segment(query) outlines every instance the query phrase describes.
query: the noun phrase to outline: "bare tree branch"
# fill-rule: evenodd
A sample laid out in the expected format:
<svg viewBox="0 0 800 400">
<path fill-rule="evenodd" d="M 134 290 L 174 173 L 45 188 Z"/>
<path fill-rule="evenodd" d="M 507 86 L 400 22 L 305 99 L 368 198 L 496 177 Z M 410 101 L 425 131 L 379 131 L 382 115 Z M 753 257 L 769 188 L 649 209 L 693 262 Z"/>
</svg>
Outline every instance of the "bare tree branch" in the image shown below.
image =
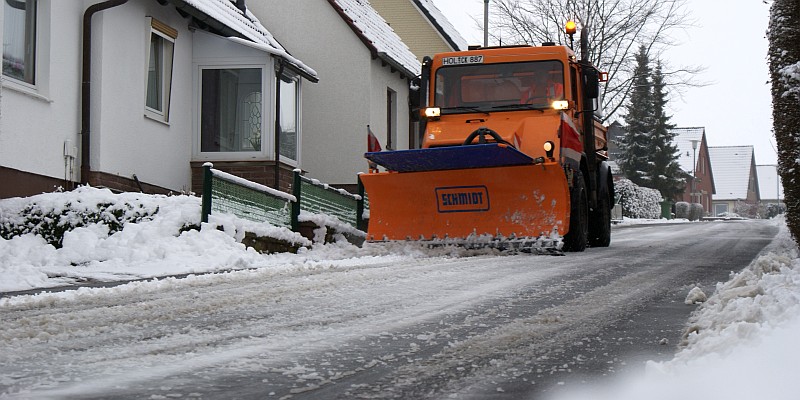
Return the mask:
<svg viewBox="0 0 800 400">
<path fill-rule="evenodd" d="M 633 84 L 634 56 L 640 45 L 645 46 L 649 58 L 653 60 L 663 60 L 664 51 L 677 43 L 670 35 L 673 31 L 685 28 L 691 24 L 684 0 L 494 0 L 492 6 L 490 35 L 494 41 L 505 45 L 520 44 L 537 45 L 544 42 L 554 42 L 570 46 L 570 39 L 563 30 L 564 22 L 573 18 L 582 29 L 589 29 L 589 60 L 602 71 L 608 72 L 609 81 L 604 84 L 600 102 L 606 120 L 615 119 L 629 96 Z M 666 84 L 680 96 L 686 88 L 703 85 L 695 81 L 694 76 L 704 68 L 697 66 L 674 66 L 662 61 Z"/>
</svg>

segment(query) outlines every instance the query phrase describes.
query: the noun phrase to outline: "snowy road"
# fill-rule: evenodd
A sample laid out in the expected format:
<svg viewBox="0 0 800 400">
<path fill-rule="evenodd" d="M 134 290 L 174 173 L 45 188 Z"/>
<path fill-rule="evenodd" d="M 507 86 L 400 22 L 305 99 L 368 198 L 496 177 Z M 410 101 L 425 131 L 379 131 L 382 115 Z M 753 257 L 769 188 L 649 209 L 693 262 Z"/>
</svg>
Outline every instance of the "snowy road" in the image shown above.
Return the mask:
<svg viewBox="0 0 800 400">
<path fill-rule="evenodd" d="M 291 272 L 265 269 L 146 282 L 60 294 L 15 297 L 0 305 L 0 398 L 315 398 L 417 398 L 502 399 L 539 398 L 554 385 L 570 385 L 611 373 L 639 361 L 671 356 L 691 309 L 682 303 L 693 283 L 710 295 L 716 282 L 745 267 L 778 231 L 774 226 L 758 221 L 622 227 L 613 231 L 612 247 L 559 257 L 519 255 L 460 258 L 398 258 L 397 263 L 366 257 L 347 264 Z"/>
</svg>

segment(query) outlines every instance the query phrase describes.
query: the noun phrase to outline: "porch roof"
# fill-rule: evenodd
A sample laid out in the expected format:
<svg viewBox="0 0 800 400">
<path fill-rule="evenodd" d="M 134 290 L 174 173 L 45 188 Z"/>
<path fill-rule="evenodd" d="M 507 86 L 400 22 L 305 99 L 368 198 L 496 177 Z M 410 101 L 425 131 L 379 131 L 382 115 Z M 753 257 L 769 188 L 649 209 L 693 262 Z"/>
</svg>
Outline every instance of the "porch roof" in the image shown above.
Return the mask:
<svg viewBox="0 0 800 400">
<path fill-rule="evenodd" d="M 235 6 L 236 0 L 168 0 L 179 9 L 195 18 L 196 23 L 207 25 L 217 31 L 222 35 L 242 39 L 253 43 L 252 47 L 262 50 L 286 61 L 290 67 L 308 79 L 314 82 L 318 81 L 318 75 L 316 71 L 289 53 L 248 9 L 244 12 Z"/>
</svg>

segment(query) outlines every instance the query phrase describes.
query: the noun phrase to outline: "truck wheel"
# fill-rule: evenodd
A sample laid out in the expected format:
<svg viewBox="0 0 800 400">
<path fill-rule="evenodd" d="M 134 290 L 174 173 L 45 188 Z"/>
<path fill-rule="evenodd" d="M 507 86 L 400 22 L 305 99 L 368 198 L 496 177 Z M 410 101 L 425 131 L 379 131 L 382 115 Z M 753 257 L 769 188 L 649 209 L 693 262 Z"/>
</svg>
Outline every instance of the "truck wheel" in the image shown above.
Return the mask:
<svg viewBox="0 0 800 400">
<path fill-rule="evenodd" d="M 570 195 L 571 204 L 570 213 L 569 232 L 563 237 L 563 250 L 570 252 L 580 252 L 584 251 L 587 245 L 589 229 L 588 216 L 588 206 L 587 193 L 584 179 L 580 171 L 575 171 L 573 177 L 574 183 Z"/>
<path fill-rule="evenodd" d="M 590 212 L 589 237 L 589 245 L 593 247 L 609 247 L 611 239 L 611 210 L 610 206 L 611 202 L 607 185 L 603 185 L 600 189 L 597 205 L 597 209 Z"/>
</svg>

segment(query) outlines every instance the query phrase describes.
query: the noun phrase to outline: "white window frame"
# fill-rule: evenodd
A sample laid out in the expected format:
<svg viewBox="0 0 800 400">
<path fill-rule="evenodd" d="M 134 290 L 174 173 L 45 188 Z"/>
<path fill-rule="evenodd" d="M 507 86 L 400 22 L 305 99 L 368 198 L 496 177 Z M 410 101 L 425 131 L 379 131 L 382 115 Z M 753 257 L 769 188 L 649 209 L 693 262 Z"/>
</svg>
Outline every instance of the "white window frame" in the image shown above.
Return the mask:
<svg viewBox="0 0 800 400">
<path fill-rule="evenodd" d="M 295 125 L 296 133 L 296 159 L 292 159 L 281 154 L 279 154 L 279 161 L 286 164 L 295 167 L 300 166 L 302 143 L 302 134 L 301 95 L 302 91 L 301 90 L 302 80 L 299 75 L 293 73 L 287 70 L 283 70 L 283 75 L 295 81 Z M 275 102 L 279 102 L 282 101 L 275 96 Z M 276 119 L 281 117 L 276 115 Z M 278 80 L 282 79 L 278 76 Z M 273 138 L 271 142 L 275 142 Z"/>
<path fill-rule="evenodd" d="M 34 46 L 35 44 L 34 67 L 34 83 L 29 83 L 8 75 L 2 74 L 2 86 L 12 90 L 46 102 L 50 102 L 49 91 L 50 40 L 51 0 L 36 0 L 35 33 Z"/>
<path fill-rule="evenodd" d="M 196 66 L 195 86 L 197 95 L 195 97 L 196 104 L 195 121 L 196 127 L 195 132 L 194 159 L 202 161 L 242 161 L 256 159 L 271 159 L 273 155 L 272 151 L 274 146 L 272 138 L 274 128 L 269 121 L 274 121 L 274 103 L 265 101 L 262 108 L 261 130 L 262 134 L 261 151 L 236 151 L 202 152 L 202 76 L 204 70 L 235 69 L 261 69 L 261 91 L 263 99 L 273 98 L 272 83 L 273 79 L 269 79 L 275 74 L 267 74 L 266 71 L 271 70 L 271 64 L 227 64 L 201 64 Z M 270 138 L 264 141 L 266 137 Z"/>
<path fill-rule="evenodd" d="M 146 17 L 147 27 L 145 63 L 144 96 L 144 115 L 149 118 L 162 122 L 168 123 L 173 79 L 173 68 L 175 48 L 175 44 L 178 34 L 177 30 L 151 17 Z M 148 106 L 148 91 L 150 84 L 150 74 L 149 74 L 152 49 L 152 39 L 154 35 L 163 41 L 162 43 L 169 44 L 169 46 L 163 46 L 159 49 L 162 62 L 160 74 L 160 86 L 158 95 L 161 103 L 161 110 Z"/>
</svg>

